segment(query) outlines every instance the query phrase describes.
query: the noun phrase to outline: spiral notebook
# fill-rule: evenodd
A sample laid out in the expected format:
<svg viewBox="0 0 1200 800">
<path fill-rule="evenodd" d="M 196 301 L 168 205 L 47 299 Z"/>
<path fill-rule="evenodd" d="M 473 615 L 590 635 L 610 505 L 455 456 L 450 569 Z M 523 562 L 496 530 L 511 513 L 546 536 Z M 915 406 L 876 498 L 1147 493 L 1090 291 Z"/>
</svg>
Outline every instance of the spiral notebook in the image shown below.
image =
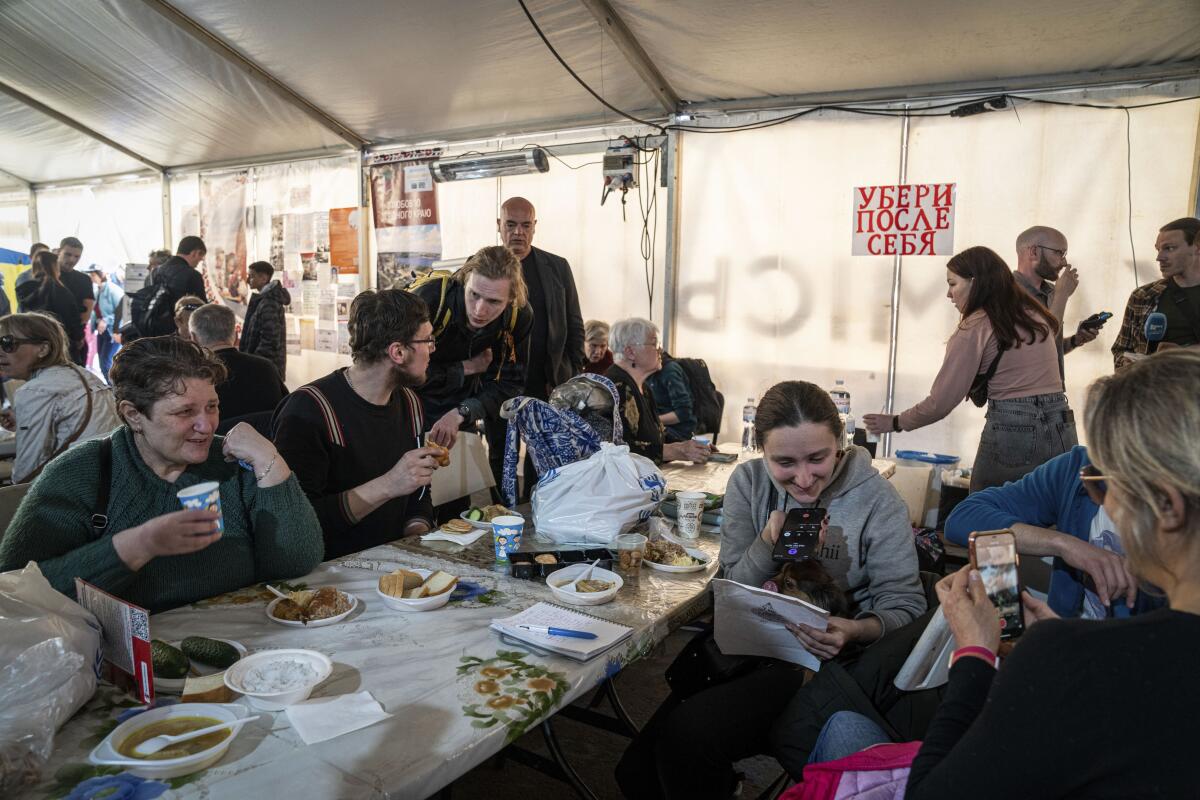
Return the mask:
<svg viewBox="0 0 1200 800">
<path fill-rule="evenodd" d="M 504 636 L 532 646 L 538 649 L 560 654 L 581 661 L 586 661 L 631 636 L 633 629 L 627 626 L 615 623 L 572 609 L 544 602 L 540 602 L 511 617 L 493 620 L 490 627 Z M 582 639 L 546 635 L 516 627 L 518 625 L 528 625 L 563 628 L 590 632 L 597 635 L 597 639 Z"/>
</svg>

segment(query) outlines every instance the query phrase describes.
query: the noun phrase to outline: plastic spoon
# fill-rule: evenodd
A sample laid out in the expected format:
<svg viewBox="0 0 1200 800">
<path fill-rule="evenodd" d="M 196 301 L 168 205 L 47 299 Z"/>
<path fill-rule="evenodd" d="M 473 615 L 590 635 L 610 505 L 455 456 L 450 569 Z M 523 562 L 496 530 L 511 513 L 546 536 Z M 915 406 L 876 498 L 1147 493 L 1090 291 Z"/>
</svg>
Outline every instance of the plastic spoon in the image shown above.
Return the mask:
<svg viewBox="0 0 1200 800">
<path fill-rule="evenodd" d="M 575 579 L 567 583 L 561 585 L 557 588 L 567 591 L 577 592 L 577 585 L 579 581 L 590 578 L 593 570 L 598 564 L 600 559 L 597 559 L 584 571 Z"/>
<path fill-rule="evenodd" d="M 291 599 L 289 594 L 283 592 L 273 586 L 268 584 L 266 588 L 280 599 L 284 599 L 286 600 Z"/>
<path fill-rule="evenodd" d="M 145 758 L 154 754 L 171 745 L 181 742 L 190 740 L 227 729 L 233 729 L 233 736 L 242 725 L 248 722 L 259 718 L 264 715 L 254 715 L 182 734 L 176 735 L 161 735 L 153 737 L 141 743 L 134 748 L 134 754 Z"/>
</svg>

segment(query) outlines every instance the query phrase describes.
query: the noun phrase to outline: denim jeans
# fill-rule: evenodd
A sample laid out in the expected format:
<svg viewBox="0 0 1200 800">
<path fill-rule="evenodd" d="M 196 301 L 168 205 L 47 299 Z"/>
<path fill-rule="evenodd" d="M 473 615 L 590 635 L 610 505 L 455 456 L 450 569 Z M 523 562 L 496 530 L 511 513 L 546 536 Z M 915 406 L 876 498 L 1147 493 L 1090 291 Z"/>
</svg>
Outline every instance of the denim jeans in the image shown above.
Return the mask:
<svg viewBox="0 0 1200 800">
<path fill-rule="evenodd" d="M 858 752 L 872 745 L 891 741 L 886 732 L 868 717 L 852 711 L 841 711 L 832 715 L 821 730 L 808 763 L 819 763 L 836 760 Z"/>
<path fill-rule="evenodd" d="M 972 492 L 1018 479 L 1052 458 L 1068 451 L 1078 443 L 1074 417 L 1063 392 L 1004 400 L 989 400 L 986 420 L 972 472 L 970 488 Z"/>
<path fill-rule="evenodd" d="M 112 364 L 114 356 L 121 346 L 113 341 L 112 334 L 108 331 L 97 333 L 96 339 L 99 367 L 106 382 L 108 381 L 108 374 Z"/>
</svg>

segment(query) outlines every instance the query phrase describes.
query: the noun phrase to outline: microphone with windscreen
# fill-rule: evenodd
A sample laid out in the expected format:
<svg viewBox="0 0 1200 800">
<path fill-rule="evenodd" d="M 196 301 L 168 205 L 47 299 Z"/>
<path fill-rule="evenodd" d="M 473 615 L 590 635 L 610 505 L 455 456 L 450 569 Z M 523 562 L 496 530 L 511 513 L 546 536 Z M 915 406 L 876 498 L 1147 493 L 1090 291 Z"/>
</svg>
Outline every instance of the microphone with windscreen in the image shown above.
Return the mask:
<svg viewBox="0 0 1200 800">
<path fill-rule="evenodd" d="M 1158 312 L 1152 312 L 1147 316 L 1144 326 L 1144 333 L 1148 343 L 1147 353 L 1151 354 L 1155 353 L 1159 343 L 1165 336 L 1167 328 L 1167 319 L 1164 313 Z"/>
</svg>

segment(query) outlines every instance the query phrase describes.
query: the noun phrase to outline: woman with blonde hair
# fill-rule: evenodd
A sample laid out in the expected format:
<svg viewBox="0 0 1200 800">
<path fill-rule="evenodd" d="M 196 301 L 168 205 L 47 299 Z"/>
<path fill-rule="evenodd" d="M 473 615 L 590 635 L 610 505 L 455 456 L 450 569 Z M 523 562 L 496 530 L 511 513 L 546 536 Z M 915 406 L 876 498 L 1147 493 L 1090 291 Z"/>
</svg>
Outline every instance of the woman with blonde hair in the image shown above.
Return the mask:
<svg viewBox="0 0 1200 800">
<path fill-rule="evenodd" d="M 184 340 L 191 340 L 191 335 L 189 327 L 189 322 L 192 312 L 204 305 L 206 301 L 202 298 L 194 295 L 185 295 L 176 302 L 174 310 L 174 319 L 177 329 L 177 335 Z"/>
<path fill-rule="evenodd" d="M 32 481 L 47 463 L 74 444 L 109 433 L 120 425 L 111 389 L 93 374 L 71 362 L 66 334 L 57 320 L 44 313 L 19 313 L 0 318 L 0 373 L 4 378 L 26 381 L 14 394 L 12 409 L 0 412 L 0 425 L 16 433 L 16 452 L 12 476 L 14 484 Z"/>
<path fill-rule="evenodd" d="M 605 322 L 597 320 L 590 320 L 585 323 L 585 353 L 587 362 L 580 372 L 604 375 L 613 364 L 613 354 L 609 347 L 610 326 Z"/>
</svg>

